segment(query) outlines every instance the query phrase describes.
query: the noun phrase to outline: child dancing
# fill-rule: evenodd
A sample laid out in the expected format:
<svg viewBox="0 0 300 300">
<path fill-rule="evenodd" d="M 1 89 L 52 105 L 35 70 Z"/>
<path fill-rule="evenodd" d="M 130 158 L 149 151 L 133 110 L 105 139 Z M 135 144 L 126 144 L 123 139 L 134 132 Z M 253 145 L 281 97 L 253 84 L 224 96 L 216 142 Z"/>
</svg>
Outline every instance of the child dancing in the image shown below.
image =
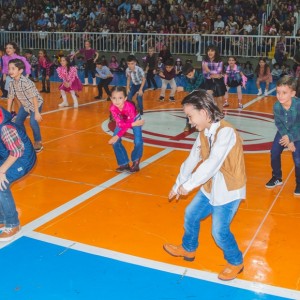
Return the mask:
<svg viewBox="0 0 300 300">
<path fill-rule="evenodd" d="M 69 104 L 67 98 L 66 92 L 70 92 L 71 95 L 73 100 L 73 104 L 74 108 L 78 108 L 78 101 L 76 93 L 77 92 L 82 90 L 82 84 L 78 76 L 77 69 L 75 66 L 70 66 L 70 62 L 68 57 L 63 56 L 60 58 L 60 62 L 61 66 L 57 68 L 57 73 L 59 78 L 63 80 L 62 84 L 59 87 L 60 92 L 63 100 L 58 106 L 61 107 L 65 107 L 69 106 Z"/>
<path fill-rule="evenodd" d="M 112 103 L 110 109 L 113 118 L 116 122 L 116 127 L 113 136 L 108 143 L 112 145 L 114 150 L 115 155 L 119 166 L 116 170 L 116 172 L 126 172 L 134 173 L 139 171 L 139 165 L 143 152 L 142 126 L 144 123 L 133 102 L 127 100 L 126 93 L 126 88 L 121 86 L 114 86 L 111 91 L 111 99 Z M 131 154 L 132 165 L 130 168 L 127 152 L 125 148 L 122 143 L 122 138 L 125 134 L 129 128 L 132 128 L 134 136 L 134 148 Z"/>
</svg>

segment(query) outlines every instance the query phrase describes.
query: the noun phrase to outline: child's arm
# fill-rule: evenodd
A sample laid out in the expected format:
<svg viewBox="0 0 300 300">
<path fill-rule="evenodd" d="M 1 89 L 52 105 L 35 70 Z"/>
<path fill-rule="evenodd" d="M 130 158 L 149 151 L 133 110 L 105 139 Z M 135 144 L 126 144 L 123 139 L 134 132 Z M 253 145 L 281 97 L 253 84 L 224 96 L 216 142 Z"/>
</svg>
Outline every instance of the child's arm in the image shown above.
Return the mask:
<svg viewBox="0 0 300 300">
<path fill-rule="evenodd" d="M 33 101 L 35 116 L 35 120 L 38 122 L 42 121 L 42 117 L 39 111 L 38 102 L 37 97 L 35 97 L 31 100 Z"/>
<path fill-rule="evenodd" d="M 3 126 L 1 133 L 1 138 L 6 148 L 9 152 L 10 154 L 0 167 L 0 190 L 2 191 L 6 189 L 9 182 L 6 177 L 6 173 L 9 168 L 14 164 L 17 159 L 23 155 L 24 151 L 24 145 L 19 136 L 16 129 L 14 127 L 10 126 Z"/>
<path fill-rule="evenodd" d="M 127 79 L 126 90 L 127 96 L 129 94 L 130 88 L 130 82 L 131 80 L 130 75 L 127 75 Z"/>
<path fill-rule="evenodd" d="M 143 94 L 143 88 L 145 84 L 146 80 L 145 75 L 142 80 L 142 82 L 140 88 L 138 92 L 139 96 L 142 96 Z"/>
<path fill-rule="evenodd" d="M 145 122 L 145 120 L 137 120 L 132 123 L 132 127 L 137 126 L 143 126 Z"/>
<path fill-rule="evenodd" d="M 240 74 L 242 78 L 242 85 L 244 89 L 246 86 L 247 81 L 247 77 L 244 75 L 242 71 L 240 71 Z"/>
</svg>

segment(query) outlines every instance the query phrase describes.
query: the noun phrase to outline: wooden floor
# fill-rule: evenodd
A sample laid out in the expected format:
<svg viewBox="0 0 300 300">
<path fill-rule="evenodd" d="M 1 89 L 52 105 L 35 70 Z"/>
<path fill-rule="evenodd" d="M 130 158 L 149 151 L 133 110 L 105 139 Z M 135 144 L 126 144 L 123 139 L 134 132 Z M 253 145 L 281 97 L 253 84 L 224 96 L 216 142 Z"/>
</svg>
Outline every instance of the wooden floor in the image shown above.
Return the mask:
<svg viewBox="0 0 300 300">
<path fill-rule="evenodd" d="M 99 298 L 84 292 L 83 284 L 75 288 L 82 292 L 64 294 L 64 285 L 59 282 L 59 275 L 33 275 L 34 264 L 43 264 L 47 257 L 40 246 L 26 247 L 28 239 L 63 246 L 60 257 L 69 249 L 73 249 L 139 265 L 180 275 L 179 278 L 190 277 L 213 282 L 218 286 L 233 288 L 233 292 L 227 297 L 220 291 L 219 296 L 201 299 L 269 299 L 272 294 L 277 299 L 299 299 L 300 259 L 299 255 L 300 199 L 294 196 L 295 178 L 291 153 L 283 153 L 283 185 L 272 190 L 266 189 L 265 184 L 271 177 L 269 151 L 275 132 L 272 114 L 274 95 L 259 99 L 254 95 L 244 95 L 245 108 L 238 111 L 235 93 L 230 95 L 230 105 L 225 117 L 237 127 L 244 139 L 247 174 L 247 198 L 242 204 L 232 224 L 232 229 L 244 254 L 245 268 L 235 281 L 226 284 L 216 279 L 225 262 L 211 235 L 211 218 L 201 224 L 200 244 L 195 261 L 191 263 L 168 255 L 162 250 L 162 245 L 167 242 L 180 244 L 183 231 L 183 217 L 185 208 L 195 193 L 179 201 L 168 202 L 167 196 L 176 178 L 181 163 L 186 157 L 196 135 L 183 132 L 185 122 L 180 103 L 185 93 L 176 94 L 176 103 L 158 102 L 159 90 L 145 92 L 144 101 L 145 109 L 144 118 L 146 122 L 143 128 L 145 144 L 141 171 L 133 175 L 115 173 L 117 164 L 111 147 L 108 143 L 112 128 L 108 120 L 109 102 L 93 100 L 97 92 L 96 87 L 88 86 L 80 93 L 79 108 L 58 109 L 59 98 L 58 83 L 52 83 L 52 93 L 44 95 L 43 120 L 41 124 L 44 148 L 38 155 L 37 163 L 30 175 L 13 185 L 13 193 L 18 207 L 23 228 L 20 237 L 10 244 L 2 243 L 0 253 L 3 271 L 9 282 L 6 288 L 0 287 L 0 299 L 177 299 L 190 299 L 188 291 L 181 291 L 185 297 L 177 298 L 180 293 L 169 298 L 168 285 L 160 296 L 146 296 L 154 290 L 145 291 L 144 297 L 136 297 L 123 287 L 123 298 L 117 298 L 118 287 L 112 284 L 110 297 Z M 42 276 L 48 276 L 58 291 L 57 297 L 50 297 L 51 292 L 44 290 L 46 283 L 41 284 Z M 16 270 L 6 271 L 5 266 L 12 253 L 19 253 L 13 259 L 17 261 Z M 240 289 L 254 292 L 250 297 L 237 296 Z M 132 148 L 130 132 L 124 142 L 128 150 Z M 85 261 L 72 261 L 68 267 L 72 268 Z M 29 278 L 36 278 L 26 285 L 21 283 Z M 97 276 L 104 276 L 100 265 Z M 91 270 L 83 275 L 88 280 Z M 33 132 L 27 127 L 30 138 Z M 113 279 L 119 274 L 116 268 Z M 6 107 L 6 103 L 2 100 L 0 104 Z M 72 272 L 67 276 L 72 277 Z"/>
</svg>

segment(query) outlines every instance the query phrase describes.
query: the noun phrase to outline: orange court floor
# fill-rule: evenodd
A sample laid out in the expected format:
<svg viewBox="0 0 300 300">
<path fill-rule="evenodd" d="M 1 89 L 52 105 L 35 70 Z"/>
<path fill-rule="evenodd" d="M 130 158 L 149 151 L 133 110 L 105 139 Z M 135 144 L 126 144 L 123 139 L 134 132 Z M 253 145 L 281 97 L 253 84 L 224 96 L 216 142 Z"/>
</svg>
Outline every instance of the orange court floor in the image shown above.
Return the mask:
<svg viewBox="0 0 300 300">
<path fill-rule="evenodd" d="M 79 97 L 79 109 L 71 107 L 59 109 L 58 105 L 61 101 L 57 83 L 51 83 L 51 94 L 44 94 L 43 119 L 40 123 L 44 147 L 32 172 L 11 187 L 20 216 L 22 231 L 14 241 L 0 244 L 0 258 L 7 285 L 0 288 L 0 299 L 166 299 L 274 299 L 300 299 L 300 240 L 298 236 L 300 225 L 300 198 L 293 195 L 295 184 L 294 166 L 291 154 L 287 151 L 282 154 L 283 185 L 272 189 L 264 188 L 271 175 L 270 156 L 269 151 L 276 131 L 272 114 L 272 106 L 276 100 L 274 95 L 259 98 L 255 95 L 243 95 L 244 109 L 237 109 L 237 94 L 229 94 L 230 106 L 225 112 L 227 120 L 234 124 L 244 139 L 244 143 L 247 178 L 247 197 L 241 204 L 232 224 L 232 230 L 243 253 L 245 268 L 238 278 L 230 282 L 220 282 L 216 275 L 225 266 L 225 261 L 211 234 L 211 218 L 207 218 L 201 225 L 200 242 L 195 261 L 189 262 L 171 256 L 163 251 L 162 245 L 167 242 L 181 244 L 184 210 L 195 194 L 195 191 L 177 201 L 169 202 L 167 196 L 196 136 L 196 132 L 184 132 L 185 119 L 180 103 L 186 93 L 177 93 L 175 103 L 159 102 L 159 90 L 146 90 L 144 96 L 144 114 L 145 124 L 143 128 L 144 150 L 140 171 L 134 174 L 115 173 L 117 165 L 112 148 L 108 143 L 112 128 L 109 118 L 109 101 L 96 101 L 97 87 L 85 85 Z M 123 270 L 116 266 L 116 262 L 125 263 L 124 272 L 128 271 L 132 265 L 144 267 L 146 271 L 157 270 L 163 275 L 176 274 L 176 284 L 168 286 L 168 280 L 155 273 L 145 285 L 143 271 L 133 271 L 123 276 Z M 103 262 L 98 265 L 85 257 L 76 258 L 77 252 L 110 259 L 108 266 Z M 190 294 L 192 287 L 201 283 L 214 283 L 195 294 Z M 123 142 L 129 152 L 132 148 L 132 135 L 129 131 Z M 95 286 L 100 285 L 103 296 L 98 298 L 93 294 L 90 282 Z M 14 269 L 7 274 L 10 258 L 15 261 Z M 50 258 L 50 253 L 55 246 L 62 248 Z M 67 278 L 60 280 L 59 274 L 68 271 Z M 32 133 L 27 119 L 26 128 L 31 139 Z M 182 282 L 188 283 L 188 278 L 195 280 L 185 288 Z M 209 290 L 209 296 L 200 297 L 204 290 Z M 179 290 L 174 296 L 171 291 L 176 286 Z M 252 292 L 244 296 L 238 294 L 242 291 Z M 0 103 L 6 109 L 6 102 L 2 99 Z M 70 263 L 63 260 L 69 254 Z M 47 287 L 50 281 L 54 288 Z M 70 94 L 67 99 L 72 103 Z M 56 272 L 51 266 L 56 265 Z"/>
</svg>

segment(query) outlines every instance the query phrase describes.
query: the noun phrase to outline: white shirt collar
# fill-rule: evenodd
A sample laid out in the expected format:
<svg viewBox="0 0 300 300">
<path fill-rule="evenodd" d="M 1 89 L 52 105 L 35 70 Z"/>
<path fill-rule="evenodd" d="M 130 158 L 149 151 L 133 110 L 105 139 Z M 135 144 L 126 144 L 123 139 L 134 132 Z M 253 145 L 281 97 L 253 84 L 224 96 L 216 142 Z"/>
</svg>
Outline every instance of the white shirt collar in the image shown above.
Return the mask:
<svg viewBox="0 0 300 300">
<path fill-rule="evenodd" d="M 215 123 L 212 123 L 211 127 L 208 130 L 207 127 L 204 131 L 204 135 L 208 137 L 215 135 L 216 131 L 219 127 L 220 125 L 220 121 L 219 121 Z"/>
</svg>

